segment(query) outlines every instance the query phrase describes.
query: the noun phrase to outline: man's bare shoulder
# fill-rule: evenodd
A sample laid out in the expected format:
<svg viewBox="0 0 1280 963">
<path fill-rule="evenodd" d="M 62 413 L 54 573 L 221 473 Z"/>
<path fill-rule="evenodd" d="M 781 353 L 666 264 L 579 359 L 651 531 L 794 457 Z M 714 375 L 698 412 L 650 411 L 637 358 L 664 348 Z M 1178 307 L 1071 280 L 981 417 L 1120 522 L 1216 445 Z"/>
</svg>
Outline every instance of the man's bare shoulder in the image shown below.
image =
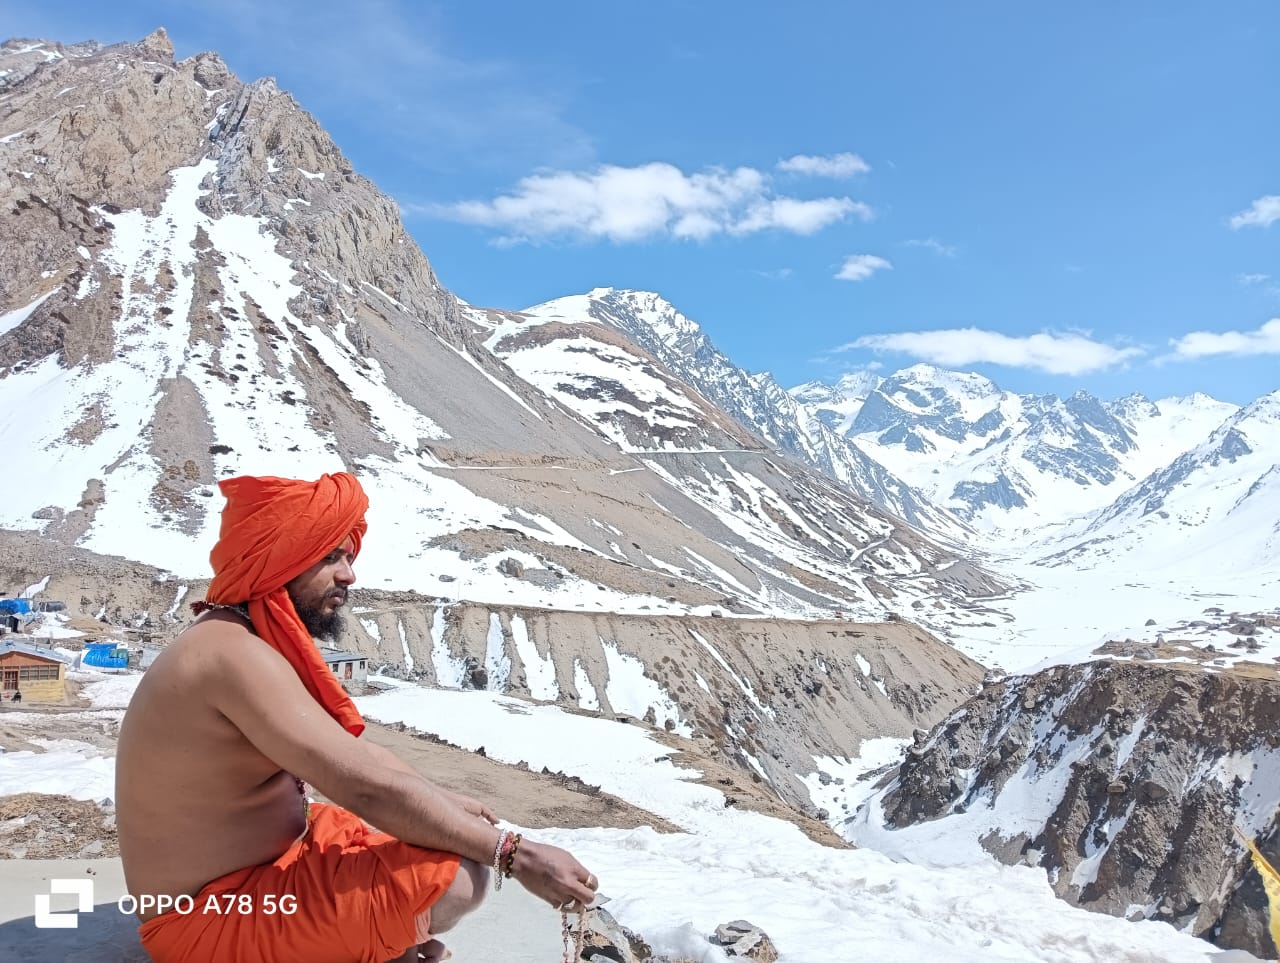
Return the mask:
<svg viewBox="0 0 1280 963">
<path fill-rule="evenodd" d="M 162 657 L 172 668 L 205 673 L 230 673 L 259 672 L 281 664 L 288 666 L 282 656 L 253 632 L 246 621 L 236 616 L 214 611 L 206 615 L 183 631 Z M 161 660 L 157 660 L 156 668 L 161 668 Z"/>
<path fill-rule="evenodd" d="M 224 717 L 261 723 L 266 705 L 309 713 L 316 705 L 285 657 L 255 633 L 243 619 L 215 612 L 207 615 L 184 631 L 156 661 L 148 671 L 157 689 L 198 694 L 199 700 Z"/>
</svg>

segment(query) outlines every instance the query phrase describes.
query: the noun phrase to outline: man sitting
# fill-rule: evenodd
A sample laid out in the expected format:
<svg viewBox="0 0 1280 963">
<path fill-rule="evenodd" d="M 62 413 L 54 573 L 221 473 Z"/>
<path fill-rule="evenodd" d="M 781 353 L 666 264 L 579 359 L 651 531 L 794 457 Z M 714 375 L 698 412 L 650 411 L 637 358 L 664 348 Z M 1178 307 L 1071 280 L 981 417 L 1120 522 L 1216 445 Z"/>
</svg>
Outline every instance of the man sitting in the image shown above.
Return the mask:
<svg viewBox="0 0 1280 963">
<path fill-rule="evenodd" d="M 121 726 L 116 771 L 117 828 L 127 887 L 133 896 L 192 896 L 188 912 L 140 911 L 140 938 L 155 963 L 201 963 L 360 963 L 443 958 L 444 946 L 433 937 L 450 929 L 482 900 L 493 867 L 559 909 L 590 903 L 598 881 L 568 852 L 500 831 L 486 805 L 432 784 L 387 750 L 358 737 L 365 727 L 355 706 L 324 662 L 312 639 L 335 635 L 364 533 L 368 499 L 354 476 L 342 472 L 311 482 L 242 476 L 219 484 L 227 500 L 211 560 L 215 574 L 198 620 L 158 657 L 139 685 Z M 304 783 L 310 783 L 337 805 L 307 804 Z"/>
</svg>

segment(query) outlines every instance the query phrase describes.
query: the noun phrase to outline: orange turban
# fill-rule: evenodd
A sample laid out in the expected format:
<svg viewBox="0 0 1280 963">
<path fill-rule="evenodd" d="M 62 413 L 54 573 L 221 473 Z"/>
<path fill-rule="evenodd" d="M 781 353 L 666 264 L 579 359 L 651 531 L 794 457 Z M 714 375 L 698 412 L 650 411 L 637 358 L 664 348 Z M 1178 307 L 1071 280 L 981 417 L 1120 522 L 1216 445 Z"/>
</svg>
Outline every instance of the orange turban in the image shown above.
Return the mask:
<svg viewBox="0 0 1280 963">
<path fill-rule="evenodd" d="M 348 472 L 323 475 L 316 483 L 283 478 L 242 476 L 221 481 L 219 486 L 227 501 L 222 513 L 220 536 L 209 557 L 215 574 L 205 600 L 216 605 L 249 602 L 249 612 L 255 632 L 285 657 L 315 700 L 356 737 L 366 728 L 353 702 L 325 662 L 289 598 L 285 585 L 350 538 L 357 555 L 367 526 L 364 517 L 369 501 L 358 480 Z"/>
</svg>

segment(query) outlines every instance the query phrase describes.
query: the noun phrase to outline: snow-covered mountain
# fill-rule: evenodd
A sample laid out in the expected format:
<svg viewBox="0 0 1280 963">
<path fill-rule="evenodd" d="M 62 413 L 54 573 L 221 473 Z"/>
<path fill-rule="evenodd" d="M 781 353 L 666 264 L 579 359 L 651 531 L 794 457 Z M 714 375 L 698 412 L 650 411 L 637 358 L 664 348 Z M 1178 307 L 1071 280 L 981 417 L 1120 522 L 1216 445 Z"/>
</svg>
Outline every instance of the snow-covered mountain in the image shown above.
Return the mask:
<svg viewBox="0 0 1280 963">
<path fill-rule="evenodd" d="M 1011 579 L 1030 587 L 1007 603 L 1016 627 L 985 632 L 980 622 L 966 628 L 978 658 L 1028 667 L 1057 651 L 1113 638 L 1147 637 L 1141 623 L 1153 615 L 1165 622 L 1198 619 L 1209 595 L 1229 604 L 1258 604 L 1272 597 L 1280 578 L 1280 544 L 1274 510 L 1267 510 L 1280 478 L 1280 442 L 1274 430 L 1275 393 L 1242 408 L 1199 394 L 1153 401 L 1136 394 L 1106 402 L 1079 391 L 1066 399 L 1005 392 L 983 377 L 917 365 L 879 380 L 864 375 L 833 386 L 814 382 L 792 390 L 812 414 L 840 426 L 850 440 L 921 492 L 954 509 L 984 534 L 972 543 Z M 1093 604 L 1082 607 L 1071 602 L 1087 584 Z"/>
<path fill-rule="evenodd" d="M 950 509 L 984 530 L 1033 529 L 1103 508 L 1123 492 L 1207 436 L 1236 407 L 1201 395 L 1151 402 L 1138 394 L 1107 403 L 1081 391 L 1065 399 L 1050 395 L 1025 396 L 1003 390 L 981 375 L 948 371 L 920 363 L 879 380 L 863 376 L 832 386 L 810 383 L 792 391 L 818 418 L 835 425 L 859 448 L 930 499 Z"/>
<path fill-rule="evenodd" d="M 870 371 L 857 371 L 843 374 L 833 385 L 817 380 L 790 389 L 788 393 L 817 416 L 824 425 L 841 435 L 845 435 L 868 395 L 879 387 L 884 378 Z"/>
<path fill-rule="evenodd" d="M 1259 568 L 1280 569 L 1280 395 L 1280 391 L 1263 396 L 1230 416 L 1201 443 L 1120 496 L 1115 502 L 1056 535 L 1054 543 L 1070 546 L 1052 554 L 1045 563 L 1080 568 L 1096 567 L 1118 557 L 1151 573 L 1194 556 L 1205 571 L 1246 573 Z"/>
<path fill-rule="evenodd" d="M 716 633 L 684 627 L 745 616 L 777 631 L 787 619 L 899 619 L 940 627 L 974 612 L 1002 583 L 834 480 L 761 440 L 615 325 L 568 323 L 466 308 L 441 286 L 389 200 L 358 174 L 319 125 L 271 81 L 241 84 L 213 54 L 178 62 L 163 31 L 137 44 L 64 46 L 31 41 L 0 46 L 0 252 L 0 448 L 24 467 L 0 477 L 0 588 L 41 582 L 85 617 L 165 629 L 181 622 L 181 602 L 206 574 L 222 506 L 217 480 L 242 473 L 311 477 L 341 468 L 358 474 L 371 496 L 370 533 L 360 560 L 360 585 L 380 591 L 346 641 L 397 672 L 442 682 L 459 651 L 492 668 L 483 684 L 532 692 L 547 671 L 526 627 L 545 611 L 548 645 L 584 647 L 556 685 L 565 702 L 594 685 L 601 705 L 622 704 L 618 679 L 636 671 L 656 693 L 689 689 L 684 710 L 718 719 L 727 711 L 704 680 L 752 678 L 749 654 L 722 671 Z M 798 657 L 793 672 L 782 659 L 763 660 L 740 727 L 725 737 L 726 751 L 753 754 L 789 798 L 780 758 L 835 741 L 835 725 L 816 721 L 829 701 L 797 696 L 809 657 Z M 925 636 L 922 663 L 952 662 L 946 684 L 895 678 L 885 669 L 826 660 L 822 678 L 849 670 L 849 694 L 902 704 L 871 708 L 879 726 L 901 730 L 944 710 L 976 667 Z M 641 638 L 610 620 L 671 617 L 687 653 L 641 657 Z M 571 637 L 556 613 L 605 615 L 608 628 Z M 447 613 L 472 604 L 481 631 L 446 632 Z M 702 687 L 680 675 L 697 669 Z"/>
<path fill-rule="evenodd" d="M 183 576 L 205 572 L 218 521 L 217 479 L 244 472 L 308 476 L 343 468 L 358 472 L 371 490 L 376 530 L 362 564 L 377 586 L 551 607 L 580 605 L 585 594 L 599 610 L 814 615 L 840 610 L 880 618 L 887 608 L 949 595 L 966 606 L 984 577 L 958 574 L 952 554 L 837 484 L 778 454 L 616 328 L 593 325 L 594 338 L 572 346 L 577 394 L 540 390 L 485 346 L 495 332 L 441 287 L 389 200 L 358 174 L 316 122 L 269 80 L 242 85 L 213 54 L 177 62 L 162 31 L 135 45 L 11 43 L 3 47 L 5 112 L 0 127 L 0 197 L 11 214 L 0 225 L 0 448 L 25 454 L 26 468 L 0 490 L 0 527 L 39 531 L 61 543 L 147 562 Z M 516 556 L 526 573 L 558 571 L 561 577 L 490 580 L 494 565 Z M 593 392 L 607 396 L 609 432 L 589 409 Z M 612 374 L 624 367 L 636 376 L 625 384 Z M 904 593 L 883 588 L 904 578 Z"/>
<path fill-rule="evenodd" d="M 699 327 L 656 293 L 603 288 L 537 305 L 516 314 L 488 342 L 509 364 L 543 390 L 598 422 L 619 444 L 684 450 L 731 445 L 751 445 L 790 455 L 814 467 L 936 539 L 952 542 L 963 539 L 967 528 L 949 511 L 940 510 L 806 409 L 767 373 L 750 374 L 732 363 Z M 564 337 L 616 342 L 614 348 L 593 347 L 598 360 L 584 367 L 580 349 L 553 345 Z M 636 413 L 617 404 L 628 397 L 646 397 L 659 406 L 637 420 Z M 522 331 L 536 325 L 544 329 L 540 336 L 512 337 L 514 323 Z M 625 335 L 623 342 L 602 332 L 604 328 Z M 636 377 L 648 381 L 643 388 L 629 382 Z M 744 432 L 763 440 L 746 441 Z M 725 413 L 735 424 L 724 424 Z"/>
<path fill-rule="evenodd" d="M 6 45 L 0 193 L 12 213 L 0 229 L 0 443 L 9 451 L 40 453 L 0 501 L 0 526 L 38 532 L 100 553 L 132 556 L 178 573 L 202 571 L 217 517 L 216 479 L 243 471 L 312 475 L 341 466 L 365 472 L 381 506 L 407 505 L 418 526 L 390 525 L 365 562 L 381 582 L 481 599 L 494 591 L 485 573 L 514 548 L 504 533 L 517 533 L 531 572 L 563 565 L 574 577 L 547 588 L 525 578 L 498 593 L 529 605 L 569 604 L 580 584 L 602 586 L 599 607 L 687 612 L 718 605 L 746 613 L 882 615 L 886 607 L 941 631 L 994 584 L 954 555 L 954 546 L 977 543 L 951 509 L 998 531 L 1054 525 L 1103 509 L 1129 488 L 1203 440 L 1234 408 L 1200 396 L 1162 401 L 1014 396 L 979 377 L 917 366 L 882 379 L 872 374 L 786 393 L 770 376 L 737 369 L 693 322 L 656 294 L 602 289 L 513 313 L 464 307 L 440 285 L 388 200 L 356 173 L 321 128 L 270 80 L 242 85 L 213 54 L 176 63 L 162 33 L 138 45 Z M 590 499 L 565 499 L 556 470 L 593 473 Z M 640 518 L 653 528 L 643 539 L 617 535 Z"/>
</svg>

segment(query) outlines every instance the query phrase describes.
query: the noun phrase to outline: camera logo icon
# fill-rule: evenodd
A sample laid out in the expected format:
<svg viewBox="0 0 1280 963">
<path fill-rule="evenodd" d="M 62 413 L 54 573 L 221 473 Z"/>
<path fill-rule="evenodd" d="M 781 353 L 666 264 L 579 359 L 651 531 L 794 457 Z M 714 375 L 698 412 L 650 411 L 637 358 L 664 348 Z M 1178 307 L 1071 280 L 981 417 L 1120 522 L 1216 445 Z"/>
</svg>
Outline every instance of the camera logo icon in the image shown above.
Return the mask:
<svg viewBox="0 0 1280 963">
<path fill-rule="evenodd" d="M 77 879 L 55 878 L 49 880 L 50 890 L 48 894 L 35 894 L 34 924 L 38 928 L 78 928 L 79 914 L 92 912 L 94 904 L 94 887 L 92 879 L 77 878 Z M 51 898 L 52 894 L 69 894 L 77 897 L 77 909 L 55 912 L 51 911 Z"/>
</svg>

